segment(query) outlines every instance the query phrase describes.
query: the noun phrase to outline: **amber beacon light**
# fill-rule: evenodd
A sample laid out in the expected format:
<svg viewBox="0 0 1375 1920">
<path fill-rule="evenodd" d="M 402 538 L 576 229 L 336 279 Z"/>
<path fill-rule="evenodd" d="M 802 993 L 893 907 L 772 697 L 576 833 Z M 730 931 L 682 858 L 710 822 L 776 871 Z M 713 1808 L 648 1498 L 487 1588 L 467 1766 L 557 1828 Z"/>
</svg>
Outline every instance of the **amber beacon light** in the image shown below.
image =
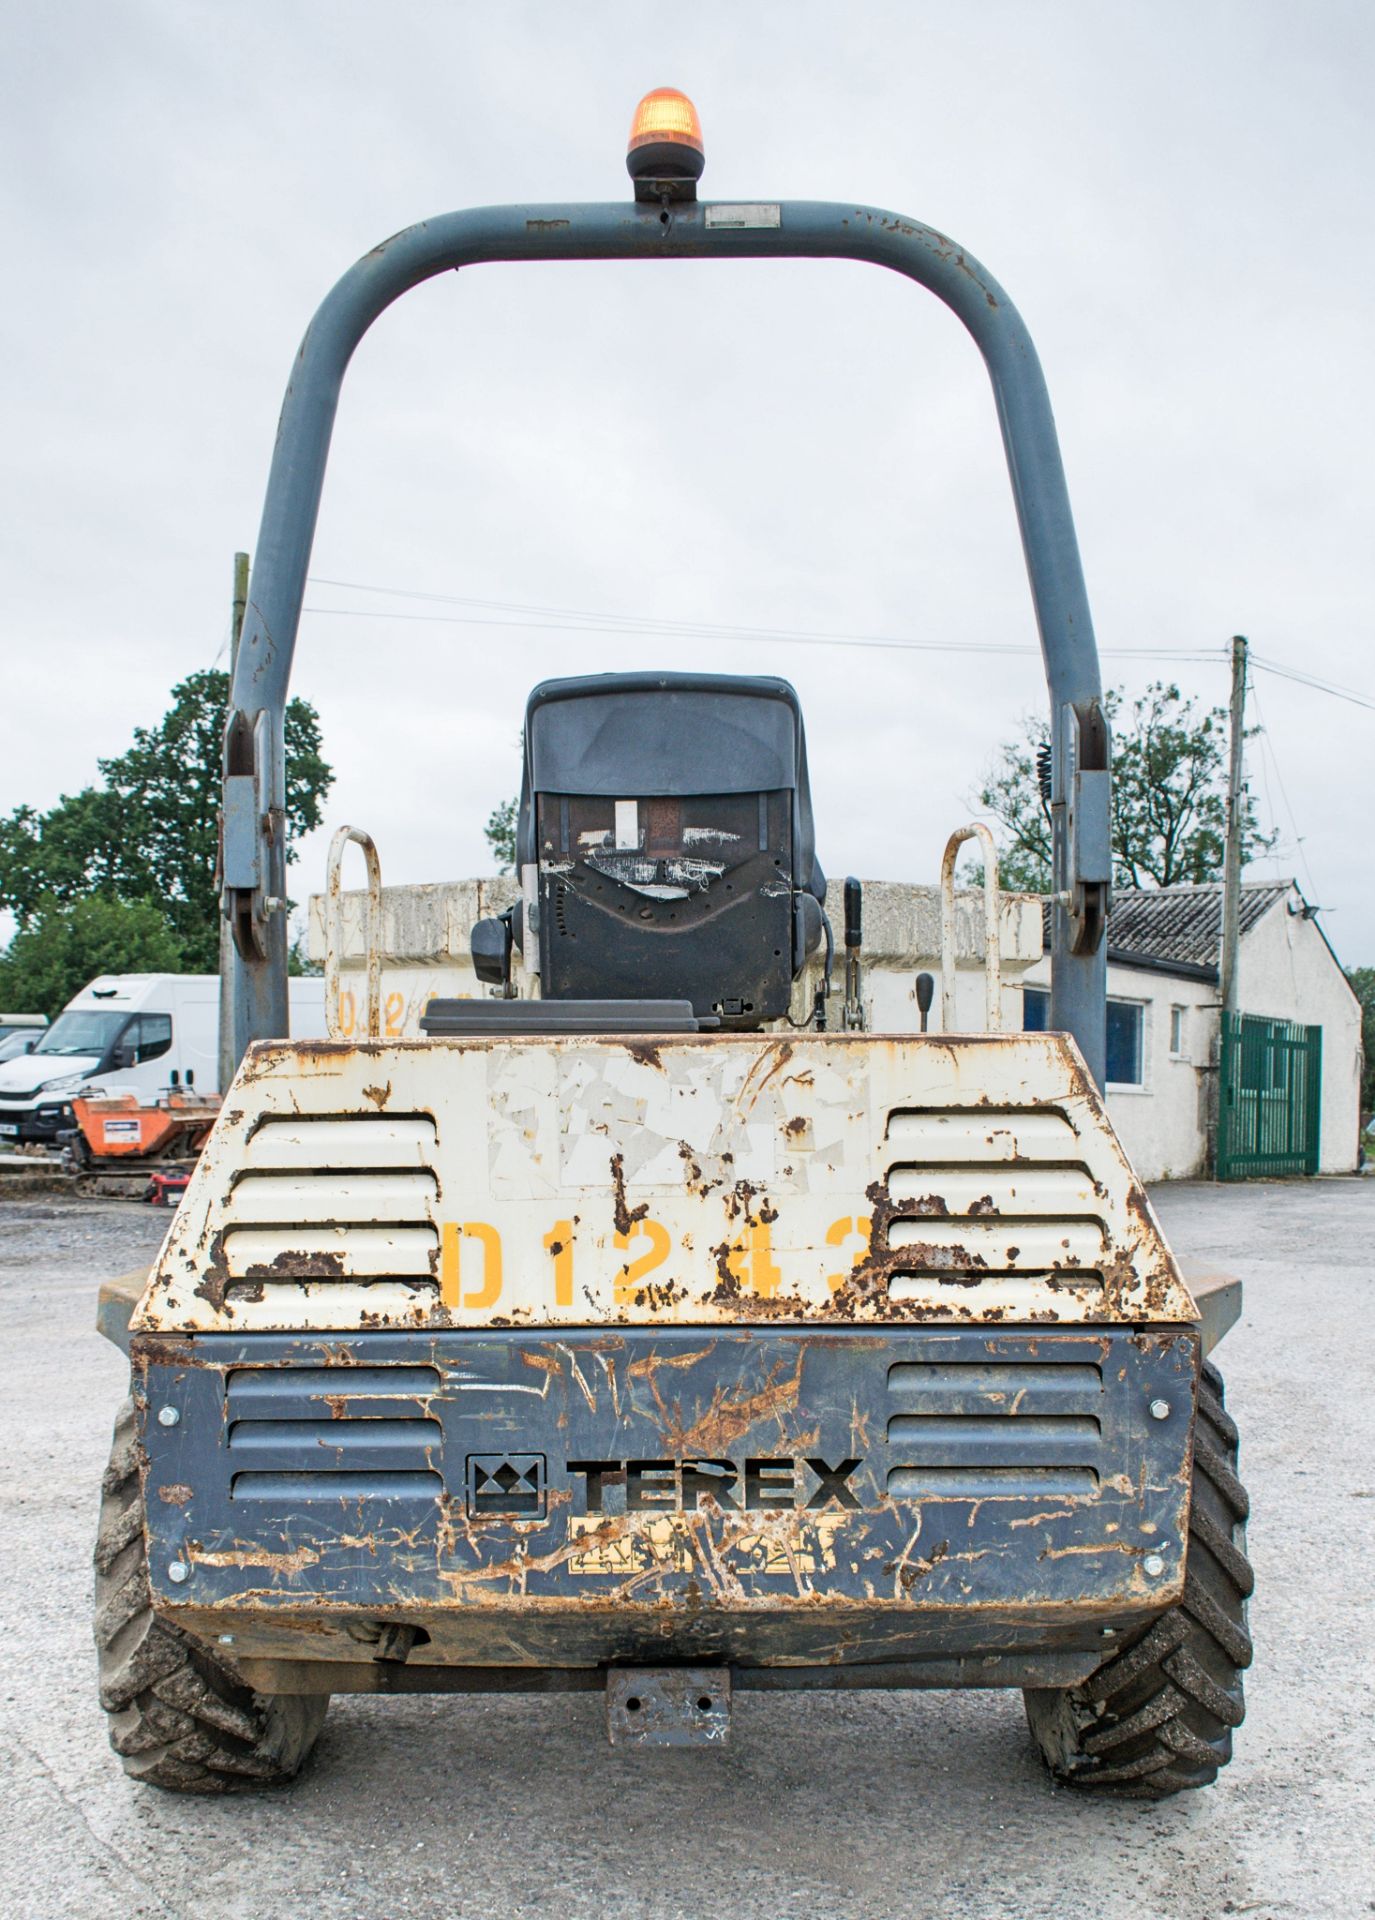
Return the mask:
<svg viewBox="0 0 1375 1920">
<path fill-rule="evenodd" d="M 657 88 L 643 96 L 633 115 L 627 155 L 627 169 L 635 183 L 636 199 L 695 199 L 695 184 L 704 169 L 705 159 L 700 120 L 692 101 L 676 88 Z"/>
</svg>

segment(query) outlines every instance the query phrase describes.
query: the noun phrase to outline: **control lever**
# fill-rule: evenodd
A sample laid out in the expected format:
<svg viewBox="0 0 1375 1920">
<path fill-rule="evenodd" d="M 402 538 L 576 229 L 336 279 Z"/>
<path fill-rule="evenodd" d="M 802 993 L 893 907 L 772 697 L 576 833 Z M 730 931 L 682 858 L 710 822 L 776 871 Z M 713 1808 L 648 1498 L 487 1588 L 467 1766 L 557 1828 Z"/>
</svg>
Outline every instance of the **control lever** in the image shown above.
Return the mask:
<svg viewBox="0 0 1375 1920">
<path fill-rule="evenodd" d="M 844 884 L 845 995 L 842 1026 L 849 1031 L 862 1031 L 865 1026 L 861 994 L 862 886 L 856 877 L 847 877 Z"/>
<path fill-rule="evenodd" d="M 919 972 L 916 977 L 915 985 L 916 1001 L 920 1016 L 920 1032 L 924 1034 L 928 1031 L 929 1012 L 934 1000 L 935 983 L 933 975 L 928 972 Z"/>
</svg>

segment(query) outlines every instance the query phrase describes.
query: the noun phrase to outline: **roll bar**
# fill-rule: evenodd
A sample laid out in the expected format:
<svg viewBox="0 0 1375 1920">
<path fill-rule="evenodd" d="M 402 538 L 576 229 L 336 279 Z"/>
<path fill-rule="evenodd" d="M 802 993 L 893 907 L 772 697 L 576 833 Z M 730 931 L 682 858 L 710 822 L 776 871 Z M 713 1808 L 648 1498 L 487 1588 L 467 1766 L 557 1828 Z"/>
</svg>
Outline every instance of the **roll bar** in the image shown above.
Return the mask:
<svg viewBox="0 0 1375 1920">
<path fill-rule="evenodd" d="M 955 830 L 948 838 L 941 865 L 941 958 L 942 1029 L 947 1032 L 958 1032 L 957 1001 L 957 963 L 955 869 L 960 846 L 977 837 L 983 851 L 983 926 L 985 994 L 985 1031 L 1002 1031 L 1002 1017 L 1000 899 L 997 852 L 992 832 L 983 822 L 973 822 Z"/>
<path fill-rule="evenodd" d="M 1053 871 L 1051 1026 L 1072 1032 L 1097 1083 L 1104 1082 L 1106 1040 L 1106 957 L 1103 938 L 1110 880 L 1108 727 L 1102 704 L 1099 665 L 1058 442 L 1042 371 L 1026 327 L 1002 288 L 971 255 L 938 231 L 882 209 L 827 202 L 729 203 L 711 201 L 490 207 L 451 213 L 406 229 L 366 254 L 331 290 L 305 334 L 286 390 L 259 533 L 225 736 L 223 847 L 224 910 L 234 935 L 227 1009 L 235 1063 L 254 1040 L 288 1034 L 284 721 L 292 661 L 335 413 L 349 358 L 374 320 L 405 291 L 442 272 L 495 261 L 831 258 L 866 261 L 902 274 L 936 294 L 962 320 L 984 357 L 994 391 L 1040 636 L 1051 712 Z"/>
<path fill-rule="evenodd" d="M 347 1038 L 342 1020 L 340 971 L 345 942 L 342 920 L 342 860 L 347 844 L 354 843 L 362 849 L 365 861 L 367 888 L 366 913 L 363 936 L 367 978 L 365 1037 L 374 1042 L 381 1037 L 381 993 L 380 954 L 382 895 L 380 862 L 375 842 L 367 832 L 347 824 L 340 826 L 332 837 L 327 860 L 325 910 L 325 952 L 324 967 L 326 1028 L 331 1040 Z M 356 1031 L 356 1013 L 349 1034 Z"/>
</svg>

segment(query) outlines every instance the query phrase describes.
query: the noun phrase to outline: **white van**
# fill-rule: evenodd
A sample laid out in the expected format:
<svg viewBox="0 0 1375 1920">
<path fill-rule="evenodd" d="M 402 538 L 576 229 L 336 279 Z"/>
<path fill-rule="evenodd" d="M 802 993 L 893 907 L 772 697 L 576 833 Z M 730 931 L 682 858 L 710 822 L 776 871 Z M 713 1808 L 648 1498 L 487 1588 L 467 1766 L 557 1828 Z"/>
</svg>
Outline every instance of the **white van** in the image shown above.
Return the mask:
<svg viewBox="0 0 1375 1920">
<path fill-rule="evenodd" d="M 0 1012 L 0 1062 L 31 1050 L 48 1024 L 46 1016 L 38 1013 L 12 1013 Z"/>
<path fill-rule="evenodd" d="M 74 1125 L 70 1099 L 98 1088 L 135 1092 L 147 1098 L 178 1083 L 204 1093 L 217 1093 L 219 984 L 217 975 L 144 974 L 100 976 L 77 994 L 55 1021 L 38 1035 L 32 1050 L 0 1063 L 0 1141 L 52 1141 L 59 1131 Z M 323 980 L 300 977 L 289 982 L 293 1038 L 324 1037 Z"/>
</svg>

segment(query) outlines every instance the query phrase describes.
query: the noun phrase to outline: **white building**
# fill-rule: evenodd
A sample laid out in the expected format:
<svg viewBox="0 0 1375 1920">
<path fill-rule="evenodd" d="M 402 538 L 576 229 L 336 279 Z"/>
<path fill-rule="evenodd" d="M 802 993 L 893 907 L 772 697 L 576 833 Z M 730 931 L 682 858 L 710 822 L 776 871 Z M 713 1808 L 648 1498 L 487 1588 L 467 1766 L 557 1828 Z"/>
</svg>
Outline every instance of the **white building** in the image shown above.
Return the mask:
<svg viewBox="0 0 1375 1920">
<path fill-rule="evenodd" d="M 470 935 L 477 919 L 502 912 L 520 897 L 517 881 L 505 875 L 458 881 L 382 888 L 377 942 L 382 972 L 382 1028 L 389 1037 L 415 1037 L 425 1005 L 436 995 L 466 997 L 482 993 L 470 957 Z M 866 1027 L 874 1031 L 911 1032 L 920 1029 L 915 980 L 920 971 L 940 972 L 941 909 L 939 888 L 881 881 L 864 881 L 862 1000 Z M 1042 939 L 1039 901 L 1032 895 L 1004 893 L 1000 896 L 1001 1015 L 1004 1028 L 1019 1028 L 1022 1016 L 1021 977 L 1039 961 Z M 956 1012 L 962 1031 L 982 1030 L 986 1017 L 982 892 L 962 889 L 955 897 Z M 351 1035 L 359 1018 L 365 950 L 365 895 L 346 891 L 340 900 L 341 1031 Z M 810 962 L 794 988 L 794 1018 L 809 1016 L 823 968 L 819 954 Z M 309 905 L 309 953 L 322 962 L 326 953 L 325 896 L 313 895 Z M 829 1017 L 833 1028 L 840 1024 L 844 961 L 841 953 L 834 966 Z M 515 980 L 522 993 L 532 989 L 517 956 Z M 940 1029 L 940 997 L 937 993 L 930 1027 Z"/>
<path fill-rule="evenodd" d="M 1242 889 L 1237 1004 L 1245 1019 L 1229 1087 L 1223 1089 L 1224 1126 L 1245 1130 L 1243 1172 L 1348 1172 L 1356 1167 L 1360 1116 L 1361 1018 L 1358 1004 L 1312 910 L 1293 881 L 1248 883 Z M 1213 1167 L 1212 1141 L 1218 1111 L 1220 887 L 1204 886 L 1118 893 L 1108 925 L 1108 1107 L 1136 1170 L 1148 1180 L 1206 1175 Z M 1023 976 L 1025 1026 L 1045 1025 L 1050 967 L 1047 955 Z M 1320 1090 L 1310 1084 L 1315 1053 Z"/>
<path fill-rule="evenodd" d="M 1229 1139 L 1251 1149 L 1239 1172 L 1350 1172 L 1357 1163 L 1361 1045 L 1360 1007 L 1305 900 L 1291 881 L 1243 887 L 1238 984 L 1245 1040 L 1233 1062 Z M 1148 1180 L 1195 1176 L 1212 1171 L 1218 1072 L 1220 888 L 1189 887 L 1119 894 L 1109 919 L 1109 1109 L 1138 1172 Z M 514 879 L 495 878 L 383 889 L 377 942 L 382 966 L 381 1028 L 386 1036 L 418 1036 L 420 1016 L 432 996 L 481 994 L 468 951 L 474 921 L 503 910 L 519 896 Z M 865 1024 L 872 1031 L 910 1032 L 919 1028 L 916 975 L 939 971 L 940 891 L 907 883 L 864 882 L 863 993 Z M 1048 1010 L 1049 958 L 1043 951 L 1042 916 L 1035 896 L 1004 893 L 999 904 L 1003 1025 L 1044 1026 Z M 978 1031 L 986 1024 L 981 894 L 960 892 L 956 920 L 956 1014 L 961 1031 Z M 340 1032 L 352 1033 L 362 1018 L 365 914 L 363 895 L 342 896 Z M 324 899 L 310 900 L 310 952 L 318 960 L 325 954 Z M 814 959 L 795 989 L 795 1016 L 808 1014 L 821 967 Z M 837 959 L 830 1023 L 839 1026 L 843 961 Z M 938 992 L 929 1027 L 942 1025 Z"/>
</svg>

